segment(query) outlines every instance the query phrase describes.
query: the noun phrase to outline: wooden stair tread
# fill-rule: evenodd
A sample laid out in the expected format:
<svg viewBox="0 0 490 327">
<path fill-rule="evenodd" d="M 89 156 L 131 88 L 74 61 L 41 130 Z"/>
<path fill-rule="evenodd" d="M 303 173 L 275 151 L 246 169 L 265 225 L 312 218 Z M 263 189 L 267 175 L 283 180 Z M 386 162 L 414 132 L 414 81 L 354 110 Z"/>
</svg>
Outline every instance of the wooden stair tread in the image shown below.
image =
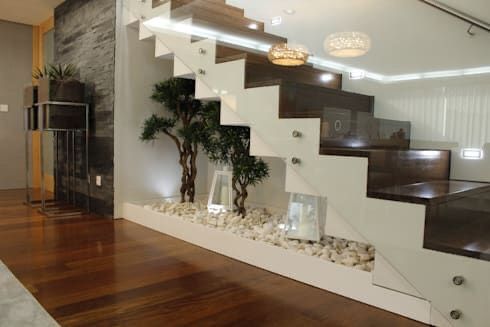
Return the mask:
<svg viewBox="0 0 490 327">
<path fill-rule="evenodd" d="M 215 10 L 208 7 L 201 7 L 197 5 L 191 5 L 189 6 L 183 7 L 172 10 L 171 15 L 172 18 L 177 18 L 181 19 L 186 18 L 192 18 L 195 20 L 204 21 L 214 23 L 220 27 L 222 27 L 218 30 L 224 30 L 223 27 L 227 27 L 231 32 L 233 28 L 238 28 L 244 31 L 252 31 L 257 33 L 264 33 L 264 23 L 244 17 L 238 17 L 234 15 L 230 15 L 222 12 L 225 8 L 221 8 L 221 10 Z M 249 27 L 251 24 L 255 24 L 258 28 L 253 29 Z M 248 34 L 252 35 L 254 34 L 250 33 Z"/>
<path fill-rule="evenodd" d="M 171 10 L 175 11 L 175 10 L 183 8 L 190 8 L 207 11 L 211 11 L 222 15 L 231 16 L 235 18 L 244 18 L 244 9 L 226 4 L 226 0 L 170 0 L 171 6 Z M 263 27 L 263 23 L 259 22 Z"/>
<path fill-rule="evenodd" d="M 397 185 L 374 190 L 369 192 L 369 196 L 382 199 L 425 204 L 433 204 L 438 202 L 451 200 L 460 197 L 468 196 L 480 192 L 486 192 L 490 191 L 490 184 L 486 183 L 475 182 L 454 180 L 448 180 L 446 181 L 438 180 L 436 181 L 431 181 L 406 185 Z"/>
</svg>

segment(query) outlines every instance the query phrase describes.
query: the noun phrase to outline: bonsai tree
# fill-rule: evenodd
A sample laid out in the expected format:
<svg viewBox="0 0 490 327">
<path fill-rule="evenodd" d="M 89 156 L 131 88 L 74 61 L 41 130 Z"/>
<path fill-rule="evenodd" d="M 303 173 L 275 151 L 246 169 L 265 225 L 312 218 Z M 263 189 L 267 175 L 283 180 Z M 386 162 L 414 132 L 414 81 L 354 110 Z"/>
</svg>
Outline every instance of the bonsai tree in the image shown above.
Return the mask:
<svg viewBox="0 0 490 327">
<path fill-rule="evenodd" d="M 151 141 L 156 139 L 159 134 L 163 134 L 169 137 L 175 144 L 179 153 L 179 163 L 182 169 L 180 195 L 181 193 L 181 202 L 194 202 L 195 196 L 195 182 L 197 175 L 197 170 L 196 163 L 198 151 L 203 125 L 201 120 L 203 108 L 202 103 L 194 98 L 195 84 L 194 80 L 174 78 L 155 84 L 151 98 L 158 103 L 162 104 L 168 115 L 162 116 L 154 114 L 144 121 L 143 129 L 140 138 L 143 141 Z"/>
<path fill-rule="evenodd" d="M 255 157 L 249 155 L 250 151 L 250 131 L 248 127 L 225 126 L 220 124 L 220 116 L 219 105 L 215 102 L 211 102 L 206 105 L 203 114 L 203 118 L 205 126 L 202 139 L 202 143 L 204 150 L 212 162 L 225 165 L 232 166 L 233 173 L 232 184 L 234 192 L 234 198 L 233 202 L 237 212 L 244 217 L 246 216 L 245 202 L 248 197 L 248 187 L 257 185 L 269 176 L 269 167 L 262 159 Z"/>
</svg>

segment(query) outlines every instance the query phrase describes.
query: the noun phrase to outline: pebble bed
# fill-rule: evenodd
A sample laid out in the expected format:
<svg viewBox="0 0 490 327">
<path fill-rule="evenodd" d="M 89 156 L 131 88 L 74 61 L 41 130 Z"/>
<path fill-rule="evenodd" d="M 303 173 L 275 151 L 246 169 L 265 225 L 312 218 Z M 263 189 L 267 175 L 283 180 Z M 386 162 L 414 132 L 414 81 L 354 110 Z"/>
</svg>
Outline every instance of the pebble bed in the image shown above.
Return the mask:
<svg viewBox="0 0 490 327">
<path fill-rule="evenodd" d="M 172 201 L 164 201 L 145 205 L 145 209 L 179 217 L 186 221 L 229 232 L 248 239 L 264 242 L 305 255 L 317 257 L 323 260 L 365 271 L 371 272 L 374 268 L 374 262 L 375 248 L 370 245 L 329 236 L 325 236 L 320 242 L 313 242 L 301 240 L 293 240 L 286 238 L 283 226 L 285 219 L 285 214 L 270 213 L 267 209 L 261 208 L 248 209 L 247 217 L 243 218 L 232 212 L 223 212 L 213 213 L 208 211 L 207 205 L 201 202 L 191 203 L 176 203 Z"/>
</svg>

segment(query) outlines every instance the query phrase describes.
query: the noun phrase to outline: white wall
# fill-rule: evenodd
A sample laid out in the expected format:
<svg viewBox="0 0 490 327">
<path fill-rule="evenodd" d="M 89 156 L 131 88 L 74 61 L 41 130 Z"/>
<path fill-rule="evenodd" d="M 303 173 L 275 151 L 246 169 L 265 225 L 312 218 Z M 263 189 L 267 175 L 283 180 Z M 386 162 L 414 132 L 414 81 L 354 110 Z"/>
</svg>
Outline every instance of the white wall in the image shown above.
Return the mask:
<svg viewBox="0 0 490 327">
<path fill-rule="evenodd" d="M 120 217 L 122 204 L 127 201 L 145 200 L 179 195 L 181 169 L 178 163 L 178 154 L 175 144 L 167 137 L 163 135 L 153 143 L 142 143 L 139 138 L 143 121 L 153 113 L 163 113 L 162 109 L 149 98 L 152 92 L 152 87 L 156 82 L 171 78 L 173 70 L 173 62 L 154 58 L 154 43 L 149 41 L 138 41 L 138 31 L 121 26 L 121 8 L 118 7 L 118 26 L 116 46 L 115 127 L 115 156 L 114 160 L 115 170 L 115 218 Z M 197 178 L 196 189 L 197 194 L 207 192 L 207 181 L 208 161 L 202 155 L 198 161 L 198 169 L 200 173 Z"/>
<path fill-rule="evenodd" d="M 26 184 L 25 161 L 25 138 L 23 116 L 23 89 L 27 84 L 31 83 L 32 65 L 32 27 L 27 25 L 19 24 L 0 20 L 0 42 L 2 51 L 0 53 L 0 104 L 8 105 L 8 112 L 0 112 L 0 189 L 7 189 L 24 188 Z"/>
<path fill-rule="evenodd" d="M 351 81 L 345 76 L 343 89 L 375 96 L 375 116 L 381 118 L 412 121 L 412 148 L 452 149 L 452 157 L 451 178 L 456 179 L 483 181 L 490 182 L 490 76 L 483 75 L 478 77 L 465 77 L 446 79 L 423 80 L 390 84 L 382 84 L 366 80 L 356 81 Z M 460 155 L 462 148 L 482 148 L 485 152 L 485 160 L 472 160 L 462 159 Z"/>
</svg>

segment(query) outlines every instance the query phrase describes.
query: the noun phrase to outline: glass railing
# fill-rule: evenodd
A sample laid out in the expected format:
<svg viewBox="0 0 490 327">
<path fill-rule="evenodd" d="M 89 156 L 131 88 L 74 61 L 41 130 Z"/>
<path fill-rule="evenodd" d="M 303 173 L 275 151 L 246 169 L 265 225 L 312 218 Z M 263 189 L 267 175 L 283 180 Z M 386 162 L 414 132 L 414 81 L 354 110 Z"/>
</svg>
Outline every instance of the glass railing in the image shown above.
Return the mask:
<svg viewBox="0 0 490 327">
<path fill-rule="evenodd" d="M 449 162 L 460 161 L 459 152 L 452 151 L 453 160 L 448 149 L 425 147 L 418 137 L 425 126 L 408 115 L 378 117 L 375 113 L 350 107 L 331 105 L 320 98 L 320 107 L 311 106 L 312 97 L 295 93 L 294 86 L 283 87 L 275 82 L 247 86 L 244 80 L 246 72 L 244 64 L 231 59 L 220 64 L 216 63 L 217 44 L 237 50 L 265 54 L 270 36 L 253 38 L 258 32 L 245 31 L 242 21 L 228 29 L 210 29 L 211 24 L 202 16 L 195 27 L 181 24 L 185 14 L 166 15 L 153 18 L 146 10 L 146 27 L 156 34 L 157 42 L 161 42 L 173 52 L 176 59 L 196 75 L 199 96 L 221 101 L 226 124 L 249 125 L 260 142 L 262 154 L 286 158 L 289 179 L 286 184 L 289 191 L 327 197 L 329 203 L 348 225 L 376 248 L 376 253 L 385 258 L 406 283 L 421 297 L 426 299 L 443 320 L 455 326 L 484 327 L 490 320 L 490 304 L 489 219 L 487 186 L 449 181 Z M 339 148 L 368 150 L 368 160 L 336 155 L 319 155 L 320 148 Z M 455 241 L 454 246 L 473 253 L 478 248 L 482 253 L 478 256 L 446 251 L 451 240 Z M 383 189 L 384 196 L 366 197 L 373 180 L 382 180 L 376 190 Z M 402 289 L 377 275 L 377 285 L 398 290 Z M 451 118 L 447 116 L 446 125 L 440 129 L 444 135 L 457 135 L 449 131 Z M 190 7 L 179 9 L 181 14 L 192 12 Z M 278 112 L 278 107 L 290 104 L 283 113 Z M 438 325 L 437 315 L 433 314 L 430 321 Z M 450 114 L 450 100 L 446 105 L 446 115 Z M 229 35 L 228 30 L 244 32 Z M 195 0 L 194 5 L 207 3 Z M 142 5 L 135 0 L 134 8 Z M 302 179 L 297 183 L 291 176 Z M 195 38 L 189 41 L 189 34 Z M 480 189 L 475 194 L 473 188 Z"/>
</svg>

